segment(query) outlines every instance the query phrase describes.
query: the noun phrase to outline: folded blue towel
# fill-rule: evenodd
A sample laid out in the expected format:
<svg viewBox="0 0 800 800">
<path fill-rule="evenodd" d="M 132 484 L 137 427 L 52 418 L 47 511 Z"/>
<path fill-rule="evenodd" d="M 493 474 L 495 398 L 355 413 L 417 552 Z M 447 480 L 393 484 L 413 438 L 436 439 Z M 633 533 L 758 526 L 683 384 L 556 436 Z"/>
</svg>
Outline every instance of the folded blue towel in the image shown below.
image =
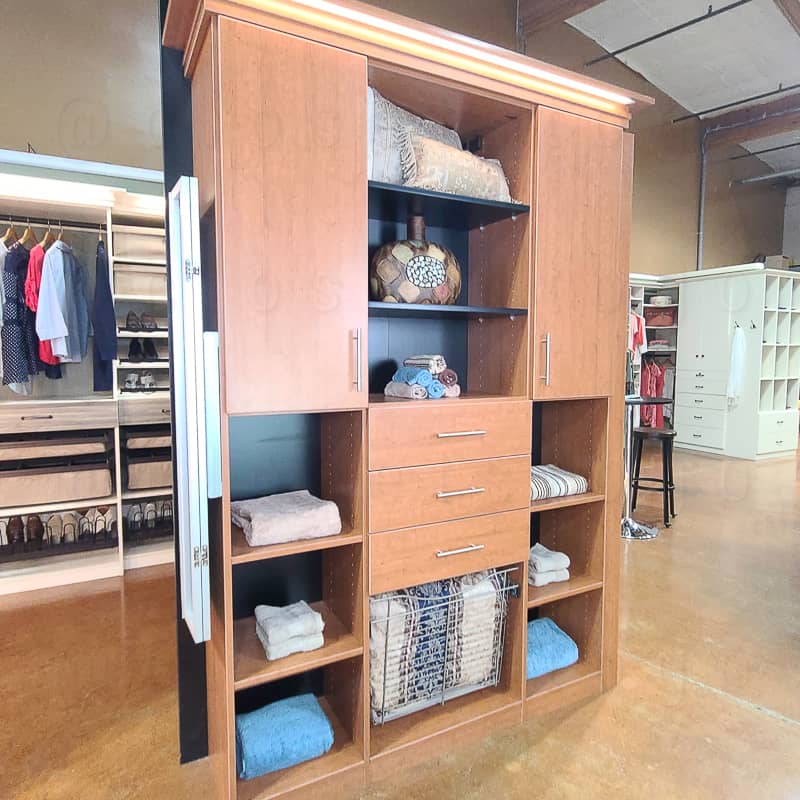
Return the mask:
<svg viewBox="0 0 800 800">
<path fill-rule="evenodd" d="M 571 665 L 578 661 L 579 653 L 576 643 L 550 619 L 545 617 L 530 621 L 528 625 L 527 658 L 527 679 L 532 679 Z"/>
<path fill-rule="evenodd" d="M 432 375 L 428 369 L 416 367 L 408 367 L 402 366 L 396 371 L 392 379 L 393 381 L 404 382 L 410 385 L 419 385 L 426 388 L 430 385 L 433 380 Z"/>
<path fill-rule="evenodd" d="M 271 772 L 287 768 L 323 755 L 331 749 L 334 739 L 331 725 L 313 693 L 279 700 L 250 713 L 237 714 L 235 720 L 237 767 L 239 777 L 246 780 Z"/>
<path fill-rule="evenodd" d="M 427 387 L 428 395 L 430 399 L 439 399 L 445 395 L 445 386 L 438 379 L 433 379 Z"/>
</svg>

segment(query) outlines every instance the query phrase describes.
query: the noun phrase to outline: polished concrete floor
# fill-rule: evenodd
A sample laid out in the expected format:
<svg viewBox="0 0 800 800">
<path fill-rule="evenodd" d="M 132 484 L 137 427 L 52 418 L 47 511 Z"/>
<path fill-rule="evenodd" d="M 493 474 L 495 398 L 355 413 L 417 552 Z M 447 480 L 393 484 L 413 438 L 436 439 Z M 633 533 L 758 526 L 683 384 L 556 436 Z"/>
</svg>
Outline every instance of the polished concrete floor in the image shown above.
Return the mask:
<svg viewBox="0 0 800 800">
<path fill-rule="evenodd" d="M 676 454 L 679 518 L 656 541 L 623 543 L 621 680 L 617 688 L 604 696 L 503 733 L 363 792 L 364 800 L 468 800 L 472 798 L 616 800 L 753 800 L 800 799 L 800 486 L 795 459 L 759 464 Z M 0 599 L 0 800 L 139 800 L 198 800 L 209 797 L 207 763 L 178 766 L 175 677 L 173 584 L 168 569 L 135 572 L 125 579 Z M 637 517 L 657 520 L 659 513 L 656 495 L 647 495 Z"/>
</svg>

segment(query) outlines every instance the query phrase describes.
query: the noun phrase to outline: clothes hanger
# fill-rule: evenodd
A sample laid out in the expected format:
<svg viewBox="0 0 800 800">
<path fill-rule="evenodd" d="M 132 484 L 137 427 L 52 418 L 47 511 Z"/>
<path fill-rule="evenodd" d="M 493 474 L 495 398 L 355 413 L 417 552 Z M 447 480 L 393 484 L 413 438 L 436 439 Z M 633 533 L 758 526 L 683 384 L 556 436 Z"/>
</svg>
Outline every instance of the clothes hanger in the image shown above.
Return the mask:
<svg viewBox="0 0 800 800">
<path fill-rule="evenodd" d="M 18 235 L 11 219 L 9 219 L 9 225 L 6 231 L 1 240 L 3 244 L 7 246 L 14 243 L 18 239 Z"/>
<path fill-rule="evenodd" d="M 28 223 L 26 228 L 19 242 L 22 246 L 26 246 L 31 240 L 35 246 L 38 242 L 30 224 L 30 220 L 28 218 Z"/>
<path fill-rule="evenodd" d="M 52 233 L 50 220 L 48 220 L 47 228 L 40 244 L 45 251 L 52 244 L 56 241 L 56 237 Z"/>
<path fill-rule="evenodd" d="M 64 231 L 63 222 L 59 220 L 59 231 L 57 239 L 57 241 L 64 242 Z"/>
</svg>

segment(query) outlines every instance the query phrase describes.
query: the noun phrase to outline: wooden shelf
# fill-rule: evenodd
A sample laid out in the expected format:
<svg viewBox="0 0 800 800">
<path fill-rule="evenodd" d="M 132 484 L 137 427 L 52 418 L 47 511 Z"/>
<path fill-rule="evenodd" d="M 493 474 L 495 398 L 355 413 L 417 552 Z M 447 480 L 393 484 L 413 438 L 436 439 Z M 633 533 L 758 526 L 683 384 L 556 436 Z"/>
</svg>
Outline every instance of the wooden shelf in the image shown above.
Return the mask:
<svg viewBox="0 0 800 800">
<path fill-rule="evenodd" d="M 122 501 L 155 497 L 164 497 L 172 495 L 172 487 L 164 487 L 162 488 L 131 490 L 124 490 L 122 494 Z"/>
<path fill-rule="evenodd" d="M 680 305 L 676 303 L 668 304 L 663 304 L 643 303 L 644 308 L 676 308 Z"/>
<path fill-rule="evenodd" d="M 416 207 L 423 213 L 428 227 L 442 227 L 469 230 L 517 215 L 527 214 L 531 208 L 526 204 L 500 202 L 373 181 L 368 181 L 369 218 L 384 221 L 406 223 L 410 212 Z"/>
<path fill-rule="evenodd" d="M 153 295 L 121 293 L 121 294 L 115 294 L 114 299 L 119 301 L 148 303 L 155 304 L 167 304 L 167 295 Z"/>
<path fill-rule="evenodd" d="M 258 547 L 252 547 L 248 544 L 243 530 L 235 525 L 231 525 L 232 534 L 231 557 L 232 564 L 239 564 L 308 552 L 317 551 L 363 543 L 363 533 L 346 530 L 337 535 L 297 541 Z"/>
<path fill-rule="evenodd" d="M 268 800 L 312 784 L 321 780 L 362 765 L 364 760 L 360 747 L 356 745 L 338 720 L 326 698 L 318 697 L 319 702 L 331 724 L 334 734 L 334 743 L 330 751 L 321 757 L 278 772 L 272 773 L 247 781 L 237 780 L 237 800 Z"/>
<path fill-rule="evenodd" d="M 520 702 L 513 692 L 498 687 L 478 691 L 447 702 L 443 705 L 436 705 L 380 725 L 372 725 L 370 739 L 371 758 L 390 753 L 503 710 Z"/>
<path fill-rule="evenodd" d="M 363 647 L 323 601 L 310 604 L 313 609 L 321 614 L 325 622 L 323 647 L 314 651 L 296 654 L 274 661 L 267 661 L 262 645 L 255 632 L 255 616 L 234 620 L 234 689 L 238 691 L 316 669 L 337 662 L 363 655 Z"/>
<path fill-rule="evenodd" d="M 97 498 L 79 499 L 78 500 L 49 503 L 35 504 L 27 506 L 9 507 L 4 507 L 0 508 L 0 517 L 8 517 L 18 515 L 23 516 L 32 514 L 51 513 L 67 510 L 72 510 L 82 508 L 91 508 L 99 506 L 110 506 L 117 503 L 116 495 L 114 495 Z"/>
<path fill-rule="evenodd" d="M 528 312 L 527 308 L 485 307 L 481 306 L 395 303 L 388 303 L 380 301 L 368 301 L 368 312 L 370 317 L 393 317 L 429 319 L 450 319 L 457 320 L 504 316 L 510 317 L 527 316 Z"/>
<path fill-rule="evenodd" d="M 144 361 L 136 362 L 125 360 L 120 360 L 118 363 L 118 368 L 123 369 L 170 369 L 170 364 L 169 359 L 154 361 Z"/>
<path fill-rule="evenodd" d="M 551 584 L 543 587 L 535 587 L 528 584 L 527 593 L 528 600 L 527 604 L 528 608 L 533 608 L 569 597 L 603 588 L 603 582 L 602 577 L 589 575 L 572 576 L 570 580 Z"/>
<path fill-rule="evenodd" d="M 543 695 L 565 687 L 575 682 L 600 675 L 600 670 L 586 661 L 580 661 L 573 665 L 550 673 L 537 678 L 526 680 L 526 696 L 529 701 L 537 699 Z"/>
<path fill-rule="evenodd" d="M 113 260 L 115 264 L 126 264 L 146 266 L 153 266 L 166 267 L 167 263 L 165 258 L 140 257 L 130 256 L 114 255 Z"/>
<path fill-rule="evenodd" d="M 389 403 L 410 404 L 457 404 L 483 402 L 512 401 L 526 400 L 526 396 L 497 395 L 467 392 L 456 398 L 450 398 L 444 397 L 437 400 L 426 399 L 422 400 L 413 400 L 401 398 L 388 397 L 382 394 L 374 393 L 369 395 L 369 406 Z"/>
<path fill-rule="evenodd" d="M 533 501 L 530 507 L 531 512 L 542 512 L 586 504 L 605 501 L 605 497 L 604 493 L 590 492 L 579 494 Z"/>
<path fill-rule="evenodd" d="M 160 329 L 153 331 L 131 331 L 124 329 L 118 329 L 117 338 L 132 339 L 136 338 L 141 339 L 166 339 L 169 337 L 169 333 L 168 329 Z"/>
</svg>

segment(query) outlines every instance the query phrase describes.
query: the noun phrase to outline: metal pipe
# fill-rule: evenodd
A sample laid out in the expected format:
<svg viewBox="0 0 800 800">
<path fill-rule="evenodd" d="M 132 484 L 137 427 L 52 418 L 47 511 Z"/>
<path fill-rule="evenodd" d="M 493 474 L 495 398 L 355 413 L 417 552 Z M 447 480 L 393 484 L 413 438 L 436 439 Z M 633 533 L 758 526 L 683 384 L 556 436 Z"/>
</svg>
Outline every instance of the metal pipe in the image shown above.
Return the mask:
<svg viewBox="0 0 800 800">
<path fill-rule="evenodd" d="M 700 140 L 700 174 L 699 189 L 698 212 L 698 218 L 696 270 L 702 270 L 703 256 L 704 230 L 705 200 L 707 172 L 707 144 L 708 130 L 704 130 L 701 135 Z"/>
<path fill-rule="evenodd" d="M 0 211 L 0 226 L 4 223 L 13 222 L 19 224 L 29 224 L 33 226 L 42 227 L 48 226 L 58 228 L 63 227 L 64 230 L 100 232 L 106 232 L 106 227 L 105 223 L 95 223 L 65 220 L 57 216 L 49 217 L 37 217 L 25 215 L 13 214 L 5 214 Z"/>
<path fill-rule="evenodd" d="M 707 114 L 713 113 L 744 104 L 763 99 L 800 88 L 800 83 L 796 83 L 785 87 L 780 83 L 777 89 L 764 92 L 697 112 L 688 114 L 672 120 L 673 124 L 692 119 L 699 118 Z"/>
<path fill-rule="evenodd" d="M 796 175 L 800 175 L 800 167 L 794 168 L 772 173 L 764 174 L 752 177 L 735 180 L 732 183 L 741 185 L 762 182 L 778 178 L 789 177 Z"/>
<path fill-rule="evenodd" d="M 791 143 L 768 148 L 760 149 L 762 150 L 749 151 L 739 155 L 732 156 L 727 160 L 736 160 L 753 157 L 772 152 L 780 151 L 794 147 L 800 146 L 800 141 Z"/>
<path fill-rule="evenodd" d="M 628 51 L 664 37 L 702 22 L 751 2 L 751 0 L 739 0 L 714 11 L 712 5 L 709 5 L 708 11 L 704 14 L 672 27 L 659 33 L 650 36 L 586 62 L 583 66 L 588 67 Z"/>
</svg>

